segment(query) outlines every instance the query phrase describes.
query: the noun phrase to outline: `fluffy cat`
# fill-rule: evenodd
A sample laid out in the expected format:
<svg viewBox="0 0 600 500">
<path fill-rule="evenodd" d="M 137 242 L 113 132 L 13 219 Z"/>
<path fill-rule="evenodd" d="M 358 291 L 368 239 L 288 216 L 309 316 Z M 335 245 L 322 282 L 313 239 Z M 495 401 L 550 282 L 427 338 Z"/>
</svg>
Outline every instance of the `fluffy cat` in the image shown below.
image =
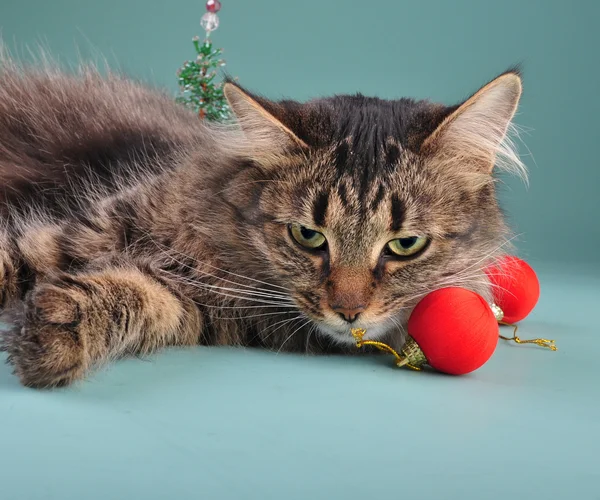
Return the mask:
<svg viewBox="0 0 600 500">
<path fill-rule="evenodd" d="M 306 102 L 266 100 L 230 82 L 224 90 L 237 120 L 229 125 L 206 124 L 160 92 L 115 75 L 101 76 L 90 68 L 75 74 L 25 68 L 5 59 L 0 75 L 0 291 L 2 306 L 15 326 L 1 340 L 20 382 L 36 388 L 70 384 L 104 362 L 128 354 L 143 354 L 171 345 L 241 345 L 310 352 L 355 352 L 350 327 L 366 327 L 368 336 L 401 347 L 407 315 L 424 293 L 443 286 L 463 286 L 490 298 L 490 285 L 481 269 L 504 251 L 509 235 L 496 199 L 493 166 L 525 174 L 507 136 L 521 93 L 521 77 L 516 69 L 503 73 L 459 105 L 450 106 L 408 99 L 388 100 L 345 94 Z"/>
</svg>

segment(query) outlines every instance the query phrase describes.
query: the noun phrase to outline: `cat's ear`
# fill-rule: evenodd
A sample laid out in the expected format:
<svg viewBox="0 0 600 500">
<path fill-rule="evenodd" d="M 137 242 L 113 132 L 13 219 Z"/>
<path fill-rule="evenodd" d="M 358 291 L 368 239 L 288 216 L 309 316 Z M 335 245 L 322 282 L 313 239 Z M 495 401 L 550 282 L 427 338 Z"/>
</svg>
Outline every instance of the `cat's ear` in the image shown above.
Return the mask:
<svg viewBox="0 0 600 500">
<path fill-rule="evenodd" d="M 491 173 L 495 164 L 522 175 L 526 172 L 507 134 L 518 105 L 522 90 L 521 77 L 517 71 L 510 71 L 498 77 L 483 87 L 448 115 L 425 140 L 421 147 L 421 152 L 428 155 L 433 155 L 440 160 L 474 170 L 478 172 Z"/>
<path fill-rule="evenodd" d="M 307 148 L 306 144 L 290 129 L 253 97 L 236 85 L 229 82 L 224 85 L 224 94 L 244 134 L 248 140 L 254 159 L 263 165 L 276 164 L 295 150 Z"/>
</svg>

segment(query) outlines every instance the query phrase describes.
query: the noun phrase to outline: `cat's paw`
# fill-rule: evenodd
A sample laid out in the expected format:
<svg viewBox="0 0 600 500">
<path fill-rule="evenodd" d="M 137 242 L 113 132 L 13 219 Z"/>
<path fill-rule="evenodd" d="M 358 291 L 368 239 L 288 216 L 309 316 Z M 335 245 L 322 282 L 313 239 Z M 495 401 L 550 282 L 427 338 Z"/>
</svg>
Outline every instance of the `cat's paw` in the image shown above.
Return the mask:
<svg viewBox="0 0 600 500">
<path fill-rule="evenodd" d="M 85 312 L 86 296 L 81 290 L 74 288 L 67 288 L 44 282 L 35 287 L 27 297 L 22 323 L 13 331 L 8 333 L 4 341 L 4 348 L 9 354 L 9 361 L 13 364 L 15 373 L 24 385 L 39 388 L 47 388 L 67 385 L 76 380 L 82 378 L 86 370 L 85 347 L 85 340 L 82 336 L 81 325 Z"/>
</svg>

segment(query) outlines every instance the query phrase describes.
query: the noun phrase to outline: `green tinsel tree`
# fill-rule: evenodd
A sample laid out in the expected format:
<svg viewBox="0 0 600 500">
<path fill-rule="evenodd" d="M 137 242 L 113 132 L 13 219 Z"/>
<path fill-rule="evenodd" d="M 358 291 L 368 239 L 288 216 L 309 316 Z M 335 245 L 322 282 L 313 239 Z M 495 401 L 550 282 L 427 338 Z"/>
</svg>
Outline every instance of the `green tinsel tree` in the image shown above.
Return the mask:
<svg viewBox="0 0 600 500">
<path fill-rule="evenodd" d="M 210 37 L 210 33 L 219 27 L 217 12 L 222 8 L 219 0 L 208 0 L 206 5 L 207 13 L 201 18 L 201 24 L 206 30 L 206 39 L 201 43 L 198 36 L 192 38 L 197 57 L 192 61 L 186 61 L 177 73 L 180 90 L 180 94 L 176 100 L 187 107 L 194 110 L 200 118 L 212 121 L 222 121 L 230 118 L 230 110 L 223 92 L 223 83 L 219 78 L 218 69 L 226 64 L 221 57 L 222 49 L 213 47 Z"/>
</svg>

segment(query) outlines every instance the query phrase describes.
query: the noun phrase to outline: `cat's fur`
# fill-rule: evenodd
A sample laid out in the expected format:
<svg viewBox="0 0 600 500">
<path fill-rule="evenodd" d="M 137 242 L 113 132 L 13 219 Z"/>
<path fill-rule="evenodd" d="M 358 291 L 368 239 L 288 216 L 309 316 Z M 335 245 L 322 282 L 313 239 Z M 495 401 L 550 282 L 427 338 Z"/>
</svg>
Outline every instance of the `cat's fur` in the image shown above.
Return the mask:
<svg viewBox="0 0 600 500">
<path fill-rule="evenodd" d="M 313 352 L 355 352 L 349 327 L 365 327 L 369 338 L 378 338 L 400 347 L 408 314 L 420 297 L 438 287 L 455 285 L 471 288 L 490 300 L 490 287 L 482 268 L 501 253 L 509 235 L 496 201 L 493 164 L 523 168 L 505 137 L 522 90 L 518 71 L 507 71 L 460 105 L 452 107 L 407 99 L 391 101 L 357 95 L 318 99 L 305 103 L 265 100 L 229 83 L 225 90 L 239 125 L 211 126 L 172 102 L 172 98 L 115 75 L 102 77 L 91 69 L 72 76 L 53 70 L 24 69 L 6 60 L 0 76 L 0 176 L 2 227 L 0 233 L 0 288 L 3 308 L 11 312 L 15 327 L 3 337 L 3 345 L 21 383 L 37 387 L 60 386 L 81 378 L 96 365 L 130 353 L 147 353 L 168 345 L 237 344 Z M 384 253 L 385 243 L 399 235 L 427 235 L 431 240 L 427 250 L 414 259 L 397 260 Z M 287 225 L 295 223 L 319 230 L 328 238 L 326 251 L 308 253 L 290 238 Z M 339 307 L 361 307 L 360 317 L 351 325 L 336 312 Z"/>
</svg>

